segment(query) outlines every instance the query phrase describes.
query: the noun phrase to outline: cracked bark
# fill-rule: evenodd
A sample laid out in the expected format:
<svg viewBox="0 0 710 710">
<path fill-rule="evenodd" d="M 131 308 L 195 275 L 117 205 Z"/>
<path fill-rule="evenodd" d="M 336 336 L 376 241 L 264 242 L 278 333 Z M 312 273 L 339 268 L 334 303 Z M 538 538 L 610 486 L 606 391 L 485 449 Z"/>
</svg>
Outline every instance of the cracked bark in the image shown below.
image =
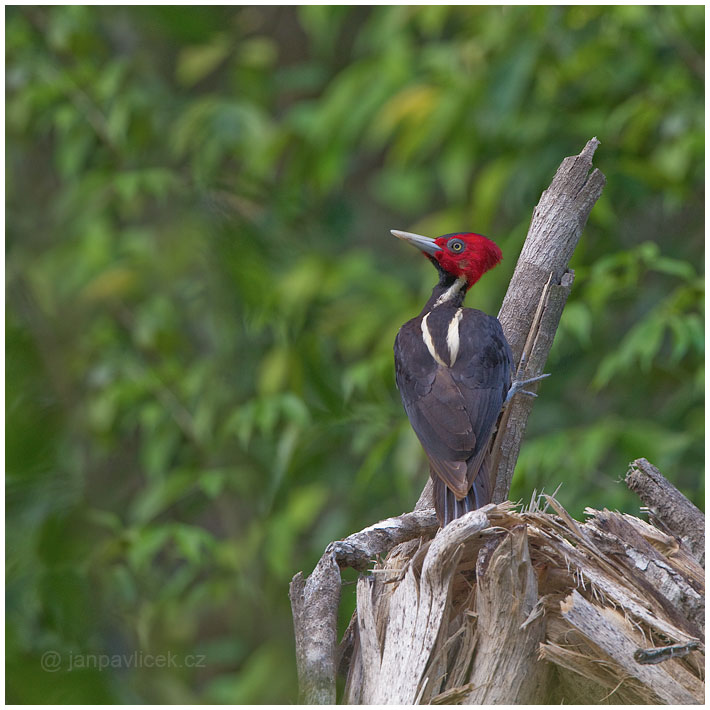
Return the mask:
<svg viewBox="0 0 710 710">
<path fill-rule="evenodd" d="M 659 470 L 646 459 L 642 458 L 632 462 L 625 479 L 628 487 L 638 495 L 648 508 L 650 514 L 658 524 L 685 543 L 693 556 L 704 567 L 705 540 L 704 531 L 704 514 L 676 488 L 661 475 Z"/>
<path fill-rule="evenodd" d="M 530 226 L 512 278 L 498 316 L 513 353 L 515 364 L 519 365 L 524 352 L 526 365 L 518 377 L 529 378 L 542 374 L 560 319 L 574 280 L 574 272 L 567 268 L 593 206 L 600 196 L 606 181 L 605 176 L 591 165 L 599 140 L 591 138 L 579 155 L 565 158 L 534 211 Z M 516 396 L 502 415 L 492 446 L 493 464 L 491 468 L 494 486 L 493 503 L 507 499 L 527 420 L 534 403 L 534 397 Z M 531 385 L 531 391 L 535 392 L 539 383 Z"/>
</svg>

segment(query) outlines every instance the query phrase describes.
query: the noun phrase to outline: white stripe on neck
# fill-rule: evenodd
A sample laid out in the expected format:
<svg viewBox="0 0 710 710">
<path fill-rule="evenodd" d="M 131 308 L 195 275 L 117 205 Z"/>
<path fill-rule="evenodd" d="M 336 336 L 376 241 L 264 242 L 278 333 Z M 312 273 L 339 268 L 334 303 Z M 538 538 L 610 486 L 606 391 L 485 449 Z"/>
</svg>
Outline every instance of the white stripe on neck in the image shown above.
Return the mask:
<svg viewBox="0 0 710 710">
<path fill-rule="evenodd" d="M 450 367 L 453 367 L 456 361 L 458 354 L 460 341 L 459 332 L 459 326 L 462 316 L 462 308 L 458 308 L 448 327 L 446 343 L 449 350 L 450 358 Z"/>
<path fill-rule="evenodd" d="M 421 324 L 421 329 L 425 346 L 434 360 L 443 367 L 453 367 L 457 359 L 460 345 L 459 324 L 462 318 L 462 308 L 458 308 L 448 326 L 446 339 L 446 343 L 449 353 L 449 364 L 446 363 L 436 349 L 427 320 L 431 313 L 427 313 L 423 318 Z"/>
<path fill-rule="evenodd" d="M 437 307 L 451 300 L 457 296 L 462 288 L 466 283 L 466 278 L 459 277 L 454 282 L 436 301 L 433 307 Z"/>
<path fill-rule="evenodd" d="M 421 322 L 421 328 L 424 342 L 432 358 L 439 364 L 445 367 L 447 366 L 437 352 L 435 347 L 433 341 L 427 322 L 430 313 L 427 313 L 423 318 Z"/>
</svg>

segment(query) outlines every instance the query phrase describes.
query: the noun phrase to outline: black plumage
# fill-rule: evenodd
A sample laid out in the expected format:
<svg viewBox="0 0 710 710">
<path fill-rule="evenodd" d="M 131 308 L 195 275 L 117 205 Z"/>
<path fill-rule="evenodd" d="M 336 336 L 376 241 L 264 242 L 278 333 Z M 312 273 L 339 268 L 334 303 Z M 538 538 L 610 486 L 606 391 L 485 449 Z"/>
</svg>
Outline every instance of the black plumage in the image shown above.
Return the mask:
<svg viewBox="0 0 710 710">
<path fill-rule="evenodd" d="M 440 280 L 420 314 L 403 325 L 396 338 L 394 347 L 397 384 L 410 422 L 428 457 L 434 488 L 434 500 L 438 518 L 442 527 L 462 514 L 489 503 L 493 494 L 487 455 L 491 437 L 511 383 L 513 368 L 511 351 L 498 320 L 476 309 L 461 308 L 469 284 L 446 271 L 432 258 L 440 273 Z"/>
</svg>

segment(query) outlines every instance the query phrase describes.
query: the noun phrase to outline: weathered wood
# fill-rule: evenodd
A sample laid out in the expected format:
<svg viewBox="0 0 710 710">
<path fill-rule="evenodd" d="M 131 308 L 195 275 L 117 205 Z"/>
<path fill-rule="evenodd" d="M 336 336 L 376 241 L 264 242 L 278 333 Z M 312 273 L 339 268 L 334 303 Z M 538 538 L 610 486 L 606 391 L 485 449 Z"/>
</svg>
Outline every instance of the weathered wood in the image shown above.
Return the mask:
<svg viewBox="0 0 710 710">
<path fill-rule="evenodd" d="M 476 607 L 478 618 L 475 641 L 477 648 L 470 679 L 472 689 L 465 699 L 463 704 L 533 704 L 544 701 L 548 666 L 538 660 L 538 648 L 544 637 L 544 617 L 534 613 L 538 600 L 537 579 L 531 563 L 525 526 L 518 526 L 502 539 L 493 552 L 487 556 L 483 550 L 478 555 Z"/>
<path fill-rule="evenodd" d="M 565 158 L 534 211 L 529 230 L 498 316 L 513 353 L 515 363 L 519 363 L 527 345 L 526 367 L 518 376 L 527 378 L 541 375 L 574 278 L 574 273 L 568 270 L 568 265 L 593 206 L 601 194 L 606 179 L 598 169 L 592 169 L 592 159 L 599 142 L 596 138 L 591 138 L 579 155 Z M 499 424 L 499 432 L 493 444 L 494 465 L 491 473 L 494 486 L 494 503 L 507 499 L 527 420 L 533 405 L 533 398 L 517 396 L 511 403 Z M 536 325 L 536 315 L 541 302 L 543 307 L 541 317 Z M 530 388 L 534 393 L 537 383 Z"/>
<path fill-rule="evenodd" d="M 448 525 L 430 543 L 419 539 L 398 545 L 358 585 L 358 607 L 344 702 L 369 704 L 466 703 L 621 703 L 696 702 L 704 693 L 702 631 L 699 626 L 705 586 L 701 568 L 671 537 L 638 518 L 609 511 L 587 510 L 588 520 L 577 523 L 553 497 L 545 496 L 554 513 L 543 512 L 535 501 L 529 510 L 514 513 L 510 504 L 486 506 Z M 663 658 L 658 673 L 636 669 L 649 666 L 634 659 Z M 607 626 L 599 638 L 589 631 L 603 623 Z M 582 614 L 581 619 L 569 610 L 574 608 Z"/>
<path fill-rule="evenodd" d="M 613 704 L 658 704 L 662 702 L 654 689 L 645 683 L 654 682 L 653 677 L 637 678 L 627 672 L 627 667 L 635 668 L 636 660 L 627 656 L 632 645 L 643 642 L 642 635 L 618 612 L 592 605 L 617 632 L 632 642 L 621 655 L 622 662 L 618 663 L 591 639 L 580 632 L 559 614 L 564 605 L 558 604 L 557 615 L 548 611 L 548 640 L 541 646 L 540 657 L 555 666 L 555 679 L 549 703 L 570 705 Z M 697 701 L 704 696 L 704 685 L 701 679 L 679 664 L 665 663 L 663 670 Z M 618 647 L 615 641 L 611 648 Z"/>
<path fill-rule="evenodd" d="M 496 434 L 491 447 L 492 457 L 491 470 L 496 477 L 494 482 L 493 503 L 507 500 L 514 470 L 529 415 L 535 401 L 531 397 L 517 395 L 509 404 L 500 417 Z M 549 284 L 541 295 L 538 317 L 534 320 L 523 353 L 526 366 L 518 371 L 519 379 L 527 379 L 541 374 L 548 356 L 565 305 L 574 281 L 574 272 L 570 271 L 563 274 L 560 284 Z M 536 388 L 538 383 L 534 383 L 530 388 Z"/>
<path fill-rule="evenodd" d="M 578 155 L 565 158 L 556 173 L 548 189 L 544 191 L 534 211 L 529 230 L 502 306 L 499 315 L 516 361 L 520 359 L 541 294 L 552 272 L 552 285 L 560 284 L 589 215 L 605 184 L 605 176 L 597 169 L 593 169 L 592 160 L 600 141 L 593 137 Z"/>
<path fill-rule="evenodd" d="M 290 590 L 296 644 L 297 664 L 301 699 L 308 704 L 331 704 L 335 702 L 336 658 L 352 649 L 340 649 L 340 655 L 336 651 L 336 628 L 341 585 L 339 567 L 348 566 L 361 570 L 367 568 L 381 555 L 386 554 L 395 546 L 417 538 L 432 538 L 439 526 L 433 509 L 424 509 L 381 521 L 340 541 L 331 542 L 312 574 L 305 581 L 302 572 L 295 575 L 291 583 Z"/>
<path fill-rule="evenodd" d="M 364 643 L 369 645 L 364 651 L 360 651 L 360 614 L 357 609 L 350 624 L 352 639 L 348 639 L 348 631 L 344 636 L 342 645 L 351 645 L 351 660 L 348 666 L 341 669 L 341 673 L 347 680 L 343 698 L 344 704 L 361 704 L 365 682 L 365 668 L 371 668 L 370 664 L 363 663 L 363 653 L 371 659 L 373 647 L 381 649 L 384 644 L 387 627 L 387 611 L 392 594 L 396 588 L 395 582 L 403 577 L 418 551 L 426 548 L 426 544 L 420 539 L 397 544 L 390 552 L 385 563 L 376 565 L 372 575 L 368 577 L 361 577 L 358 583 L 358 608 L 362 605 L 365 622 L 369 634 L 376 640 L 365 639 Z M 368 618 L 374 614 L 377 623 L 367 625 Z M 367 607 L 369 603 L 374 604 L 372 608 Z"/>
<path fill-rule="evenodd" d="M 373 616 L 374 602 L 370 594 L 370 582 L 362 582 L 358 587 L 358 615 L 360 647 L 362 651 L 363 682 L 361 702 L 365 704 L 414 704 L 423 688 L 424 673 L 439 635 L 441 625 L 448 610 L 450 583 L 463 550 L 463 545 L 473 536 L 490 526 L 485 510 L 470 513 L 451 523 L 440 531 L 427 550 L 419 574 L 415 565 L 410 565 L 408 571 L 391 596 L 386 610 L 380 610 L 380 614 L 386 614 L 387 631 L 381 653 L 378 643 L 377 623 Z"/>
<path fill-rule="evenodd" d="M 599 649 L 598 660 L 618 667 L 617 675 L 625 682 L 632 678 L 640 686 L 638 702 L 674 704 L 694 704 L 702 702 L 703 696 L 691 692 L 681 684 L 661 666 L 652 666 L 640 664 L 633 659 L 638 646 L 630 637 L 633 632 L 630 625 L 620 613 L 610 609 L 602 610 L 582 597 L 575 589 L 571 594 L 560 603 L 560 613 L 563 619 L 581 634 L 589 644 Z"/>
<path fill-rule="evenodd" d="M 333 553 L 325 553 L 311 575 L 305 581 L 302 572 L 297 573 L 292 580 L 289 592 L 293 613 L 300 701 L 307 704 L 334 704 L 336 699 L 335 666 L 337 635 L 337 611 L 340 599 L 341 582 L 339 569 Z"/>
<path fill-rule="evenodd" d="M 634 525 L 630 524 L 625 516 L 605 510 L 599 511 L 587 509 L 590 519 L 584 526 L 589 532 L 596 545 L 615 565 L 619 565 L 626 580 L 632 580 L 635 587 L 643 591 L 644 599 L 656 616 L 666 618 L 691 638 L 703 638 L 705 607 L 704 600 L 704 583 L 697 570 L 692 570 L 696 563 L 686 566 L 681 573 L 671 562 L 640 534 L 640 520 Z"/>
<path fill-rule="evenodd" d="M 625 480 L 628 487 L 640 497 L 656 520 L 658 520 L 667 531 L 676 536 L 686 545 L 691 553 L 704 568 L 705 539 L 704 514 L 663 476 L 657 468 L 644 458 L 640 458 L 631 463 Z"/>
<path fill-rule="evenodd" d="M 427 539 L 433 537 L 439 526 L 433 509 L 426 508 L 381 521 L 347 537 L 343 540 L 332 542 L 328 547 L 325 553 L 333 553 L 339 566 L 348 566 L 358 570 L 366 569 L 373 564 L 378 556 L 386 554 L 396 545 L 420 537 Z"/>
<path fill-rule="evenodd" d="M 429 477 L 416 504 L 414 509 L 415 511 L 429 509 L 433 509 L 434 505 L 433 492 L 433 480 Z"/>
</svg>

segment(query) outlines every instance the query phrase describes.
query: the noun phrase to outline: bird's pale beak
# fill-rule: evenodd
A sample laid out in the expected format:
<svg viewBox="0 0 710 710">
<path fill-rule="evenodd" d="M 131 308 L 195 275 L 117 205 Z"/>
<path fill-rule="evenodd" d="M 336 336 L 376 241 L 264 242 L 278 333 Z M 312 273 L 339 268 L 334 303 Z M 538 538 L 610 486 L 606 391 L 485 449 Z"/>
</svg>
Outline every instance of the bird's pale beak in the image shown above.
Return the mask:
<svg viewBox="0 0 710 710">
<path fill-rule="evenodd" d="M 441 250 L 441 246 L 437 245 L 434 239 L 412 233 L 395 230 L 391 230 L 391 234 L 399 239 L 403 240 L 416 247 L 425 253 L 432 255 Z"/>
</svg>

